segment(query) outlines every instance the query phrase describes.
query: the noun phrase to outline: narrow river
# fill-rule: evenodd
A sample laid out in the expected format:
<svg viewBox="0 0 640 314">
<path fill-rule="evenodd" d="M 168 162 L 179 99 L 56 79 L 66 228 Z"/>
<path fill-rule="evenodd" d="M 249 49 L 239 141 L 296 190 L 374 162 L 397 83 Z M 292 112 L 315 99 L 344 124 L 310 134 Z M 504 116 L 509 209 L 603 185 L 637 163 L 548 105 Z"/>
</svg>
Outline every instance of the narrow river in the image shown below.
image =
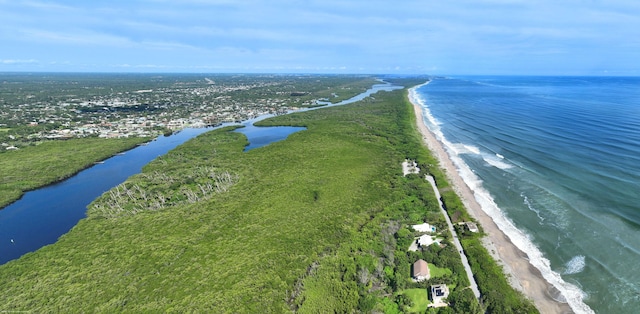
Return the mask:
<svg viewBox="0 0 640 314">
<path fill-rule="evenodd" d="M 117 155 L 106 160 L 101 164 L 97 164 L 64 181 L 36 190 L 25 193 L 23 197 L 0 211 L 0 265 L 19 257 L 26 253 L 34 251 L 43 246 L 53 243 L 62 235 L 69 231 L 81 219 L 85 217 L 87 205 L 103 193 L 123 182 L 132 175 L 140 172 L 143 166 L 193 137 L 210 130 L 204 128 L 200 129 L 186 129 L 168 137 L 161 136 L 145 145 L 129 150 L 123 155 Z"/>
<path fill-rule="evenodd" d="M 185 129 L 180 132 L 167 137 L 161 136 L 150 142 L 119 155 L 110 158 L 101 163 L 80 172 L 67 180 L 36 190 L 25 193 L 23 197 L 0 211 L 0 265 L 55 242 L 77 224 L 79 220 L 85 217 L 87 206 L 103 193 L 123 182 L 129 177 L 140 172 L 144 165 L 190 139 L 214 128 L 201 128 L 199 129 Z M 285 139 L 288 135 L 305 128 L 261 127 L 253 127 L 254 122 L 271 117 L 267 115 L 244 122 L 245 128 L 237 130 L 246 135 L 250 143 L 246 150 L 263 146 L 273 142 Z M 389 91 L 403 87 L 387 84 L 377 84 L 367 91 L 352 98 L 329 106 L 343 105 L 361 100 L 379 91 Z"/>
</svg>

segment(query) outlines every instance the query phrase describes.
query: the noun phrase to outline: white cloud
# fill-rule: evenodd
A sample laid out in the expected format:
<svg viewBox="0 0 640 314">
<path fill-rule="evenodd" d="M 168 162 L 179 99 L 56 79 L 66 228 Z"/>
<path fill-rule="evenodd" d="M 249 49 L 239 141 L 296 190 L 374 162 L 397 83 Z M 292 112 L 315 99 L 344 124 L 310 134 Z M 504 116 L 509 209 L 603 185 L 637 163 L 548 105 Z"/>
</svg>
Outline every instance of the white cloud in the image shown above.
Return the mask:
<svg viewBox="0 0 640 314">
<path fill-rule="evenodd" d="M 571 54 L 589 53 L 609 63 L 616 63 L 610 52 L 615 50 L 624 57 L 637 54 L 640 35 L 640 2 L 616 0 L 606 2 L 578 0 L 555 1 L 497 0 L 461 0 L 457 1 L 411 0 L 392 2 L 385 0 L 275 0 L 271 1 L 203 0 L 145 0 L 112 2 L 45 0 L 12 1 L 0 0 L 0 42 L 5 56 L 30 56 L 48 65 L 53 60 L 74 60 L 74 64 L 130 65 L 130 69 L 155 68 L 147 65 L 224 69 L 230 66 L 258 68 L 303 68 L 342 71 L 339 67 L 345 65 L 349 69 L 381 69 L 423 71 L 450 69 L 469 60 L 482 61 L 488 69 L 492 65 L 508 67 L 507 61 L 521 64 L 548 56 L 571 63 L 578 61 Z M 2 64 L 18 64 L 17 60 L 7 59 Z M 428 61 L 429 67 L 420 67 Z"/>
<path fill-rule="evenodd" d="M 32 29 L 25 29 L 21 31 L 24 39 L 31 41 L 42 41 L 57 44 L 71 44 L 90 45 L 113 46 L 121 46 L 130 45 L 131 41 L 124 37 L 116 36 L 102 33 L 90 32 L 83 32 L 51 31 L 40 29 L 30 28 Z"/>
<path fill-rule="evenodd" d="M 30 1 L 24 1 L 19 3 L 25 6 L 39 10 L 50 11 L 48 12 L 55 11 L 74 11 L 78 10 L 75 7 L 59 4 L 52 2 Z"/>
<path fill-rule="evenodd" d="M 17 64 L 31 64 L 38 63 L 38 60 L 32 59 L 0 59 L 0 64 L 10 65 Z"/>
</svg>

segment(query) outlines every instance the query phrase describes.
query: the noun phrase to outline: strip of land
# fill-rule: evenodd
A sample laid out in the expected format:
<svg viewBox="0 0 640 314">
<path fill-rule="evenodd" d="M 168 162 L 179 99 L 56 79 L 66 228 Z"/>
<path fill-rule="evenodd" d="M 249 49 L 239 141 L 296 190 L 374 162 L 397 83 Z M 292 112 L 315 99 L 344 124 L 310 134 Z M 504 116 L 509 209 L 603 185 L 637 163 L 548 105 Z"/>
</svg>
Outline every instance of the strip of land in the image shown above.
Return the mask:
<svg viewBox="0 0 640 314">
<path fill-rule="evenodd" d="M 54 244 L 0 266 L 0 311 L 65 312 L 207 312 L 258 313 L 345 313 L 350 312 L 423 313 L 434 300 L 429 299 L 427 287 L 444 284 L 450 288 L 445 311 L 455 313 L 537 313 L 532 304 L 510 288 L 478 241 L 478 234 L 462 230 L 458 233 L 482 294 L 481 305 L 471 290 L 464 269 L 440 211 L 440 207 L 429 183 L 420 175 L 400 176 L 399 164 L 408 159 L 435 177 L 438 182 L 443 201 L 459 222 L 471 220 L 457 197 L 451 190 L 435 159 L 422 144 L 414 124 L 413 109 L 404 97 L 406 89 L 377 94 L 351 105 L 284 115 L 261 121 L 260 126 L 305 126 L 307 130 L 293 134 L 286 140 L 245 152 L 248 138 L 229 127 L 202 134 L 149 163 L 141 172 L 105 194 L 88 207 L 87 217 Z M 417 251 L 407 251 L 417 234 L 410 226 L 428 222 L 438 227 L 443 243 Z M 411 267 L 419 258 L 428 263 L 430 278 L 420 282 L 411 281 Z M 415 79 L 401 82 L 409 87 L 420 82 Z"/>
<path fill-rule="evenodd" d="M 465 268 L 465 271 L 468 277 L 471 284 L 470 287 L 477 299 L 480 299 L 480 293 L 476 282 L 473 276 L 471 268 L 465 254 L 463 252 L 463 248 L 459 240 L 450 218 L 447 213 L 443 205 L 440 194 L 435 181 L 432 176 L 429 175 L 425 177 L 430 183 L 437 198 L 443 215 L 444 216 L 450 231 L 453 236 L 453 243 L 460 254 L 461 260 Z"/>
<path fill-rule="evenodd" d="M 526 296 L 532 300 L 541 313 L 573 313 L 568 304 L 559 302 L 552 298 L 551 293 L 555 288 L 544 279 L 538 270 L 528 262 L 528 256 L 514 245 L 510 240 L 497 226 L 491 218 L 482 209 L 480 205 L 476 200 L 473 193 L 463 180 L 445 150 L 442 144 L 426 126 L 423 120 L 423 114 L 421 106 L 416 101 L 410 97 L 414 107 L 418 129 L 422 134 L 424 142 L 439 161 L 454 189 L 471 215 L 480 222 L 488 236 L 484 240 L 485 245 L 490 252 L 495 252 L 494 256 L 502 262 L 504 270 L 512 279 L 512 285 L 523 292 Z"/>
<path fill-rule="evenodd" d="M 90 138 L 72 139 L 61 141 L 47 141 L 15 151 L 3 153 L 0 161 L 0 210 L 20 198 L 26 192 L 32 190 L 67 179 L 82 170 L 92 166 L 97 162 L 104 160 L 116 154 L 133 148 L 137 145 L 150 140 L 149 138 L 137 137 L 113 139 Z"/>
</svg>

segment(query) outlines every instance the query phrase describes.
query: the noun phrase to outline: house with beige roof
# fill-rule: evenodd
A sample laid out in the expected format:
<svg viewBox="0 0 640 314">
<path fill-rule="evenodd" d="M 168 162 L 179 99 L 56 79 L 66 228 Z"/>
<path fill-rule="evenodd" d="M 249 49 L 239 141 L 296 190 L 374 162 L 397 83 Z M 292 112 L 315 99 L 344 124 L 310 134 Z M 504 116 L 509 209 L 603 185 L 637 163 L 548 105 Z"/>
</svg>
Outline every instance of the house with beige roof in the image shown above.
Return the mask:
<svg viewBox="0 0 640 314">
<path fill-rule="evenodd" d="M 412 276 L 414 280 L 418 282 L 429 279 L 430 277 L 430 273 L 427 262 L 421 259 L 420 259 L 414 263 L 413 266 Z"/>
</svg>

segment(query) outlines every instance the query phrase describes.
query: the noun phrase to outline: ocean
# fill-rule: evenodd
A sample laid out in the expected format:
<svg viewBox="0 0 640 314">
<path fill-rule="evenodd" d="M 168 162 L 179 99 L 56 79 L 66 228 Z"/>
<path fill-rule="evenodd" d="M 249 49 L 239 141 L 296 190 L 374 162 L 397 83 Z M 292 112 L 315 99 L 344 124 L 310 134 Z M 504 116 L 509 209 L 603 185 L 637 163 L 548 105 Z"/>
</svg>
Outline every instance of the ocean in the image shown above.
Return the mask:
<svg viewBox="0 0 640 314">
<path fill-rule="evenodd" d="M 417 98 L 425 109 L 424 121 L 444 144 L 466 182 L 474 191 L 483 208 L 520 249 L 524 251 L 546 279 L 559 289 L 568 303 L 577 313 L 640 313 L 640 182 L 640 77 L 585 77 L 463 76 L 437 78 L 417 89 Z"/>
</svg>

